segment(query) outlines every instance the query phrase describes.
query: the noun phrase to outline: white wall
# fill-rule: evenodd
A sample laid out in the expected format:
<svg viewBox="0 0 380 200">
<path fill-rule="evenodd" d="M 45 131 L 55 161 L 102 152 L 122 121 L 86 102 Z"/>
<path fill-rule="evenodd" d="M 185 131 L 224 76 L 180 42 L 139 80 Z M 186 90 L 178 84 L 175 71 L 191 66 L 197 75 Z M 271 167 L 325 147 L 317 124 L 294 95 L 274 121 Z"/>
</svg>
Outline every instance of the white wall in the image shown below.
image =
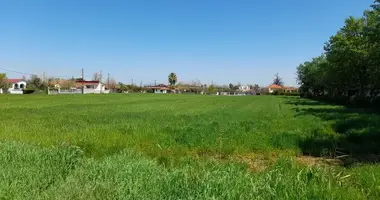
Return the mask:
<svg viewBox="0 0 380 200">
<path fill-rule="evenodd" d="M 8 92 L 12 94 L 23 94 L 23 89 L 25 89 L 27 85 L 28 84 L 24 81 L 20 81 L 16 83 L 13 83 L 12 82 L 12 87 L 8 89 Z M 21 90 L 20 86 L 23 85 L 23 87 Z M 19 87 L 15 88 L 15 87 L 17 83 L 17 86 Z"/>
</svg>

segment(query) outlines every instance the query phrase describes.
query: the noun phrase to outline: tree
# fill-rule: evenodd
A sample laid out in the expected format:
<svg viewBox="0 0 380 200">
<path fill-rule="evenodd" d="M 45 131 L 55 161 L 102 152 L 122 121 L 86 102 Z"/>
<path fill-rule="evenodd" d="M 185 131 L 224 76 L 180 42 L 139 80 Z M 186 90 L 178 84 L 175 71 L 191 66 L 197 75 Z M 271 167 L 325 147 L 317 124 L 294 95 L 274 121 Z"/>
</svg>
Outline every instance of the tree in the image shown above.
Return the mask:
<svg viewBox="0 0 380 200">
<path fill-rule="evenodd" d="M 0 73 L 0 89 L 4 89 L 9 88 L 10 85 L 9 84 L 7 76 L 5 73 Z"/>
<path fill-rule="evenodd" d="M 339 29 L 335 35 L 331 36 L 325 44 L 323 55 L 314 58 L 310 61 L 305 62 L 297 67 L 297 79 L 300 86 L 300 93 L 307 93 L 312 96 L 321 96 L 326 97 L 339 103 L 359 103 L 374 102 L 380 93 L 380 58 L 380 0 L 376 0 L 370 9 L 366 10 L 361 18 L 348 17 L 345 21 L 344 26 Z"/>
<path fill-rule="evenodd" d="M 74 79 L 68 79 L 66 80 L 61 80 L 59 81 L 61 89 L 71 89 L 75 87 L 76 85 L 76 80 Z"/>
<path fill-rule="evenodd" d="M 259 92 L 260 90 L 260 88 L 258 84 L 256 84 L 250 89 L 252 89 L 256 92 Z"/>
<path fill-rule="evenodd" d="M 27 87 L 30 88 L 37 90 L 43 90 L 47 89 L 48 85 L 41 80 L 42 79 L 35 75 L 32 75 L 30 79 L 29 81 L 28 79 Z"/>
<path fill-rule="evenodd" d="M 216 91 L 216 87 L 214 85 L 210 85 L 208 88 L 208 93 L 211 94 L 215 93 Z"/>
<path fill-rule="evenodd" d="M 178 80 L 177 79 L 177 75 L 176 74 L 172 72 L 173 73 L 170 73 L 168 77 L 168 81 L 171 86 L 175 86 L 175 84 L 176 84 Z"/>
<path fill-rule="evenodd" d="M 109 84 L 108 82 L 107 84 L 107 88 L 113 91 L 114 90 L 116 89 L 117 83 L 115 79 L 114 78 L 110 78 Z"/>
<path fill-rule="evenodd" d="M 100 81 L 100 83 L 103 79 L 103 77 L 101 73 L 97 72 L 96 71 L 93 75 L 93 80 L 96 81 Z"/>
<path fill-rule="evenodd" d="M 273 81 L 273 85 L 274 84 L 278 85 L 283 86 L 284 84 L 281 77 L 280 78 L 279 73 L 277 73 L 277 75 L 276 73 Z"/>
</svg>

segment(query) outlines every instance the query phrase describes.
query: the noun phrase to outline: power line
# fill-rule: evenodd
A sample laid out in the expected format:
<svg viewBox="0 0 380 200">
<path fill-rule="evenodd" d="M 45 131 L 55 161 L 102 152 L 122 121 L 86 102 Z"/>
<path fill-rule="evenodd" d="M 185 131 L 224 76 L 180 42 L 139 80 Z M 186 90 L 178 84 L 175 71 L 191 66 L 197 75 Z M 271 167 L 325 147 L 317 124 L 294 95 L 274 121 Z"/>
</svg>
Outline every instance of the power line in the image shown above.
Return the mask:
<svg viewBox="0 0 380 200">
<path fill-rule="evenodd" d="M 38 75 L 36 74 L 26 73 L 12 70 L 7 69 L 3 68 L 0 68 L 0 70 L 2 70 L 15 73 L 27 75 Z"/>
<path fill-rule="evenodd" d="M 3 68 L 0 68 L 0 70 L 2 70 L 10 72 L 24 75 L 37 76 L 39 75 L 37 74 L 36 74 L 24 72 L 17 71 Z M 70 78 L 73 76 L 50 76 L 50 77 L 65 78 Z"/>
</svg>

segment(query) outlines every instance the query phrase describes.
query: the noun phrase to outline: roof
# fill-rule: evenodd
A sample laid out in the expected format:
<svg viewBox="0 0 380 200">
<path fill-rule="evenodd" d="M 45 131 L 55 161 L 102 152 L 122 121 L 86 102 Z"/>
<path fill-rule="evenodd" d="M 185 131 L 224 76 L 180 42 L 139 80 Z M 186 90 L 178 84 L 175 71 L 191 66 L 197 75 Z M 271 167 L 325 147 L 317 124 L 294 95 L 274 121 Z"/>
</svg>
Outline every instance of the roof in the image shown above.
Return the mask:
<svg viewBox="0 0 380 200">
<path fill-rule="evenodd" d="M 167 85 L 161 84 L 157 84 L 159 85 L 152 86 L 148 86 L 146 87 L 152 89 L 165 90 L 170 90 L 170 89 Z"/>
<path fill-rule="evenodd" d="M 90 81 L 80 80 L 76 80 L 76 84 L 77 83 L 83 84 L 81 83 L 86 84 L 98 84 L 101 82 L 99 81 Z"/>
<path fill-rule="evenodd" d="M 269 85 L 268 88 L 273 89 L 281 89 L 282 87 L 282 86 L 275 84 L 271 84 L 273 85 Z"/>
<path fill-rule="evenodd" d="M 25 81 L 22 79 L 8 79 L 8 82 L 11 83 L 17 83 L 21 81 Z"/>
<path fill-rule="evenodd" d="M 289 90 L 297 90 L 297 88 L 296 87 L 288 86 L 290 87 L 286 86 L 285 85 L 284 89 Z"/>
</svg>

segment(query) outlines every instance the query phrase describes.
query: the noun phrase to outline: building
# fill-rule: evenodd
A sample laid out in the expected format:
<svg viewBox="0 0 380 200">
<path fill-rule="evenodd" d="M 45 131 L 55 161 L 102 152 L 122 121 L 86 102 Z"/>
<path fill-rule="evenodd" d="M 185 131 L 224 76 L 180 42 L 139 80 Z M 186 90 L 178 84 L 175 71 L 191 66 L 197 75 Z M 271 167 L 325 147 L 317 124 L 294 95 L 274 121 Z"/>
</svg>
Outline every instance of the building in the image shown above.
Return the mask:
<svg viewBox="0 0 380 200">
<path fill-rule="evenodd" d="M 293 87 L 289 86 L 291 87 L 286 86 L 284 87 L 283 88 L 284 92 L 289 93 L 294 93 L 298 91 L 299 90 L 295 87 Z"/>
<path fill-rule="evenodd" d="M 287 86 L 282 86 L 274 84 L 273 84 L 265 88 L 267 89 L 269 93 L 274 93 L 272 92 L 277 91 L 287 93 L 294 93 L 298 91 L 299 90 L 295 87 Z"/>
<path fill-rule="evenodd" d="M 99 81 L 95 81 L 77 80 L 74 81 L 70 80 L 56 80 L 56 81 L 49 83 L 49 85 L 53 85 L 56 92 L 54 93 L 59 93 L 63 94 L 68 93 L 82 93 L 82 87 L 83 89 L 83 93 L 88 94 L 94 93 L 95 94 L 106 93 L 110 93 L 110 90 L 106 89 L 105 84 Z"/>
<path fill-rule="evenodd" d="M 8 81 L 11 87 L 9 88 L 8 88 L 7 92 L 11 94 L 23 94 L 23 90 L 25 89 L 27 84 L 25 80 L 23 79 L 8 79 Z M 2 89 L 0 92 L 1 93 L 3 93 Z"/>
<path fill-rule="evenodd" d="M 272 93 L 277 90 L 278 92 L 278 90 L 282 90 L 282 86 L 275 84 L 271 84 L 273 85 L 269 85 L 267 88 L 269 93 Z"/>
<path fill-rule="evenodd" d="M 242 86 L 239 86 L 239 91 L 243 92 L 247 92 L 251 90 L 250 86 L 246 85 Z"/>
<path fill-rule="evenodd" d="M 150 89 L 151 89 L 153 93 L 160 94 L 165 94 L 170 92 L 171 90 L 167 85 L 161 84 L 157 84 L 159 85 L 151 86 L 146 87 Z"/>
</svg>

